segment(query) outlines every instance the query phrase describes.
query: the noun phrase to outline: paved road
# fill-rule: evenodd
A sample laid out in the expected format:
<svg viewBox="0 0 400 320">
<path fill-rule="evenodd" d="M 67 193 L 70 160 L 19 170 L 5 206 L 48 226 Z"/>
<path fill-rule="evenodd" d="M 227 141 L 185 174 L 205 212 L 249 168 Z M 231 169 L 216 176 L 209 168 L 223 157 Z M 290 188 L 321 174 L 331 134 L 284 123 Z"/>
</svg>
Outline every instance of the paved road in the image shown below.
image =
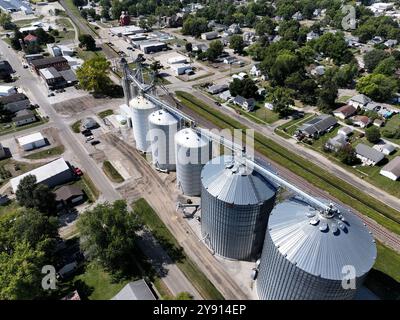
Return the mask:
<svg viewBox="0 0 400 320">
<path fill-rule="evenodd" d="M 8 60 L 14 69 L 20 75 L 19 80 L 14 84 L 17 86 L 27 88 L 27 94 L 31 100 L 39 105 L 50 118 L 51 122 L 45 125 L 51 125 L 59 129 L 59 134 L 65 147 L 73 153 L 75 157 L 79 159 L 82 170 L 89 175 L 95 185 L 101 193 L 101 200 L 112 202 L 116 200 L 121 199 L 121 195 L 117 192 L 105 176 L 94 160 L 90 157 L 87 151 L 82 144 L 61 117 L 57 114 L 48 101 L 47 97 L 44 93 L 48 91 L 35 75 L 33 75 L 29 69 L 23 69 L 19 58 L 15 52 L 11 49 L 1 39 L 0 44 L 0 50 L 3 54 L 3 57 Z M 195 298 L 201 298 L 199 294 L 193 287 L 190 282 L 174 264 L 168 264 L 165 266 L 166 272 L 163 280 L 172 292 L 174 294 L 184 291 L 191 293 Z M 153 244 L 151 247 L 153 251 L 152 255 L 153 261 L 164 264 L 166 255 L 161 247 Z M 40 127 L 26 130 L 32 132 L 37 131 Z M 144 247 L 148 239 L 144 239 L 141 243 Z"/>
<path fill-rule="evenodd" d="M 82 17 L 78 17 L 74 15 L 74 14 L 66 4 L 64 0 L 59 0 L 59 2 L 73 22 L 77 27 L 77 28 L 85 33 L 90 35 L 95 39 L 102 49 L 107 58 L 112 59 L 117 58 L 118 56 L 115 51 L 114 51 L 108 46 L 99 41 L 99 36 L 84 22 Z"/>
<path fill-rule="evenodd" d="M 330 199 L 335 202 L 347 206 L 336 199 L 326 192 L 317 188 L 304 179 L 298 176 L 286 168 L 272 161 L 258 152 L 254 154 L 259 158 L 271 163 L 277 170 L 281 176 L 291 182 L 302 190 L 319 197 Z M 400 236 L 388 230 L 372 219 L 359 212 L 353 210 L 364 222 L 368 227 L 375 237 L 375 238 L 384 243 L 396 251 L 400 253 Z M 243 116 L 239 116 L 236 112 L 232 112 L 231 116 L 246 126 L 254 129 L 266 135 L 270 138 L 277 137 L 274 133 L 266 133 L 263 126 L 258 126 Z M 212 129 L 215 126 L 202 118 L 188 108 L 183 108 L 183 111 L 198 121 L 201 126 Z M 209 105 L 218 108 L 210 98 L 196 91 L 197 92 L 190 92 Z M 286 139 L 279 137 L 284 141 L 277 140 L 283 146 L 289 149 L 293 149 L 292 144 L 288 145 Z M 314 162 L 318 160 L 306 153 L 300 151 L 299 154 L 308 159 Z M 343 179 L 343 175 L 339 172 L 332 171 L 334 175 Z M 324 169 L 331 172 L 332 168 L 321 163 L 321 165 Z M 363 191 L 368 190 L 363 186 L 359 186 Z"/>
</svg>

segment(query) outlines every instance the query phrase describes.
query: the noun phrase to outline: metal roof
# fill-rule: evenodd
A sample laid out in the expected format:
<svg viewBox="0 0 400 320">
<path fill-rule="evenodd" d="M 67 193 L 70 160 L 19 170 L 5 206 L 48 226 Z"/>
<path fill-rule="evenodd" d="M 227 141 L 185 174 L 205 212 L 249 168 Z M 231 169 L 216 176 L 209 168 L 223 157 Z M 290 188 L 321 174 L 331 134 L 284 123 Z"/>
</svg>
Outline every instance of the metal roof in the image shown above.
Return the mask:
<svg viewBox="0 0 400 320">
<path fill-rule="evenodd" d="M 137 96 L 133 98 L 132 98 L 129 103 L 129 106 L 135 109 L 151 109 L 155 108 L 155 105 L 149 100 L 141 96 Z"/>
<path fill-rule="evenodd" d="M 155 125 L 172 125 L 177 124 L 177 120 L 173 115 L 166 111 L 161 109 L 162 110 L 157 110 L 150 114 L 148 118 L 151 123 Z"/>
<path fill-rule="evenodd" d="M 384 159 L 385 158 L 384 154 L 364 144 L 360 143 L 355 147 L 355 149 L 356 153 L 361 156 L 373 161 L 377 163 Z"/>
<path fill-rule="evenodd" d="M 237 205 L 257 204 L 274 197 L 276 190 L 273 184 L 264 177 L 255 171 L 243 165 L 239 165 L 232 156 L 225 155 L 213 159 L 206 164 L 203 169 L 201 175 L 202 184 L 209 193 L 220 200 Z"/>
<path fill-rule="evenodd" d="M 381 171 L 386 171 L 391 173 L 397 177 L 400 177 L 400 156 L 397 156 L 382 168 Z"/>
<path fill-rule="evenodd" d="M 21 175 L 11 179 L 10 182 L 13 190 L 15 193 L 21 180 L 28 175 L 32 175 L 36 176 L 37 182 L 38 184 L 44 181 L 65 171 L 70 171 L 71 169 L 63 158 L 58 159 L 53 161 L 47 164 Z"/>
<path fill-rule="evenodd" d="M 200 148 L 206 146 L 208 146 L 209 142 L 206 138 L 202 137 L 193 130 L 194 129 L 188 128 L 184 128 L 176 133 L 175 136 L 175 140 L 176 144 L 178 144 L 186 148 Z"/>
<path fill-rule="evenodd" d="M 299 268 L 313 275 L 327 279 L 338 280 L 343 279 L 342 267 L 349 265 L 354 266 L 357 278 L 370 270 L 375 262 L 377 252 L 375 242 L 372 235 L 360 219 L 344 207 L 337 206 L 340 211 L 331 217 L 325 216 L 301 200 L 292 198 L 277 205 L 272 212 L 269 221 L 269 232 L 273 242 L 283 256 Z"/>
<path fill-rule="evenodd" d="M 124 286 L 118 294 L 112 298 L 112 300 L 156 300 L 154 295 L 147 284 L 143 279 L 128 283 L 125 287 Z"/>
</svg>

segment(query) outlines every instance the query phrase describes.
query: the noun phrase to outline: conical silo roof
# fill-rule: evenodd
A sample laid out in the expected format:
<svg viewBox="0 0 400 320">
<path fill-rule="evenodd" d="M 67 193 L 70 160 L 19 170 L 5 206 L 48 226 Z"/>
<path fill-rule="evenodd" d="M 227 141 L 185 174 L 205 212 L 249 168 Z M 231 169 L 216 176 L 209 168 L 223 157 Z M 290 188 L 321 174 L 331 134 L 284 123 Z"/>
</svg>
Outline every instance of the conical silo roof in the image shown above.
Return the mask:
<svg viewBox="0 0 400 320">
<path fill-rule="evenodd" d="M 203 186 L 210 194 L 219 200 L 236 205 L 241 205 L 258 204 L 274 197 L 277 189 L 264 177 L 255 171 L 250 170 L 245 166 L 237 162 L 233 156 L 226 155 L 215 158 L 207 163 L 203 168 L 201 176 Z"/>
<path fill-rule="evenodd" d="M 363 222 L 348 209 L 338 206 L 339 211 L 330 217 L 313 208 L 301 200 L 294 198 L 276 205 L 269 219 L 268 231 L 274 244 L 286 259 L 307 273 L 327 279 L 336 280 L 342 280 L 348 271 L 343 269 L 346 266 L 354 266 L 355 276 L 360 277 L 369 271 L 375 263 L 377 252 L 373 237 Z"/>
</svg>

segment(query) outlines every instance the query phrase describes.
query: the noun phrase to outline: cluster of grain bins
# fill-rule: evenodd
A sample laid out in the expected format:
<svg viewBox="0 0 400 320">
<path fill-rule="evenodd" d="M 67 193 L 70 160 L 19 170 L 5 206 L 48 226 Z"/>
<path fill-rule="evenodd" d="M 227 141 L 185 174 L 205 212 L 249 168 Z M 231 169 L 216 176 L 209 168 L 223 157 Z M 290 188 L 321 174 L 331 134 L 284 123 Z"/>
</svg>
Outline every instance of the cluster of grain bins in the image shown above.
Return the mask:
<svg viewBox="0 0 400 320">
<path fill-rule="evenodd" d="M 373 237 L 361 220 L 348 210 L 339 206 L 339 211 L 329 214 L 314 208 L 302 200 L 291 198 L 276 205 L 278 186 L 261 174 L 249 168 L 237 156 L 225 155 L 212 159 L 210 141 L 193 128 L 180 127 L 182 122 L 179 118 L 142 97 L 138 96 L 132 99 L 129 104 L 136 147 L 141 151 L 152 153 L 153 166 L 162 171 L 176 171 L 177 184 L 182 193 L 188 196 L 201 196 L 201 232 L 205 243 L 213 253 L 226 259 L 252 261 L 259 259 L 256 280 L 256 290 L 260 299 L 352 299 L 375 262 L 377 252 Z"/>
</svg>

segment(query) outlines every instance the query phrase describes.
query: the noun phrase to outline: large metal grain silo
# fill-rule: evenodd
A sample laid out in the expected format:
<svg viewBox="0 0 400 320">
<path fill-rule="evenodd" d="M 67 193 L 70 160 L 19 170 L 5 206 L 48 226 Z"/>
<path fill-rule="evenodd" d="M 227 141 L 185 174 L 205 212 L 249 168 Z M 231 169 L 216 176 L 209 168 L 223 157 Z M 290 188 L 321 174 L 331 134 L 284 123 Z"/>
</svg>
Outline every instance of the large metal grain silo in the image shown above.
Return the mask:
<svg viewBox="0 0 400 320">
<path fill-rule="evenodd" d="M 186 196 L 198 196 L 201 192 L 201 171 L 204 166 L 211 158 L 211 145 L 210 141 L 202 137 L 191 128 L 185 128 L 176 133 L 175 138 L 176 173 L 178 186 Z"/>
<path fill-rule="evenodd" d="M 158 107 L 148 100 L 141 96 L 136 96 L 130 100 L 129 104 L 132 114 L 132 122 L 133 132 L 136 143 L 136 148 L 144 153 L 149 151 L 150 142 L 146 140 L 149 128 L 148 119 L 149 115 L 154 111 L 158 109 Z"/>
<path fill-rule="evenodd" d="M 233 156 L 221 156 L 212 160 L 205 165 L 201 174 L 202 189 L 201 196 L 201 231 L 205 242 L 217 255 L 236 260 L 255 260 L 260 255 L 270 212 L 274 205 L 277 190 L 274 185 L 261 175 L 247 167 L 238 163 Z"/>
<path fill-rule="evenodd" d="M 293 198 L 277 205 L 272 212 L 270 217 L 261 259 L 257 281 L 257 291 L 260 299 L 278 300 L 338 300 L 353 299 L 368 272 L 372 267 L 375 261 L 377 252 L 373 237 L 361 220 L 348 210 L 340 207 L 339 212 L 332 215 L 328 215 L 320 212 L 299 199 Z"/>
<path fill-rule="evenodd" d="M 162 170 L 172 171 L 176 169 L 175 160 L 175 135 L 178 130 L 178 120 L 170 113 L 164 110 L 157 110 L 150 114 L 148 118 L 149 128 L 149 136 L 151 144 L 152 160 L 153 164 L 158 168 Z"/>
</svg>

